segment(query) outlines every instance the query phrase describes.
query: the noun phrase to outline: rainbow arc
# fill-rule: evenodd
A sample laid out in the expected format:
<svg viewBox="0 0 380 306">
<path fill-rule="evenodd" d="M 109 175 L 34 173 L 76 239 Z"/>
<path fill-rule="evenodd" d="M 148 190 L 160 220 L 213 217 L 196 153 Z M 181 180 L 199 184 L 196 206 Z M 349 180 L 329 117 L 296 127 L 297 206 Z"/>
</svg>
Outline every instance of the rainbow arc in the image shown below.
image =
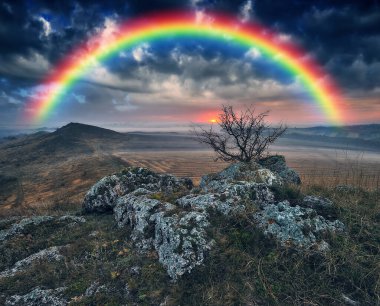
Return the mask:
<svg viewBox="0 0 380 306">
<path fill-rule="evenodd" d="M 115 34 L 111 37 L 103 37 L 99 34 L 78 47 L 56 66 L 43 82 L 49 90 L 30 101 L 28 109 L 32 109 L 32 121 L 40 122 L 47 118 L 54 108 L 60 104 L 68 91 L 93 67 L 94 63 L 102 62 L 116 55 L 121 51 L 130 49 L 144 42 L 151 42 L 169 37 L 213 39 L 231 42 L 247 48 L 256 48 L 265 57 L 273 60 L 273 64 L 281 67 L 286 71 L 298 78 L 304 87 L 324 114 L 329 122 L 339 125 L 343 124 L 343 99 L 337 86 L 323 68 L 304 51 L 292 42 L 281 39 L 278 34 L 258 24 L 246 23 L 239 22 L 236 18 L 224 15 L 208 14 L 206 18 L 199 20 L 193 12 L 179 12 L 160 13 L 130 20 L 119 26 Z"/>
</svg>

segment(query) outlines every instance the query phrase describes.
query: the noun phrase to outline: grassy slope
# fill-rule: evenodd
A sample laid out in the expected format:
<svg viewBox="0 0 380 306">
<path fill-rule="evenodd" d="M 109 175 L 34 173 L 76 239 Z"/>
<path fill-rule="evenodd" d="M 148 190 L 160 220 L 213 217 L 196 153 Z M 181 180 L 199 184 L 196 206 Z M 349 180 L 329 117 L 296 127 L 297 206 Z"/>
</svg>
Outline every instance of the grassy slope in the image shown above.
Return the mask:
<svg viewBox="0 0 380 306">
<path fill-rule="evenodd" d="M 216 215 L 212 218 L 213 222 L 210 232 L 216 243 L 204 266 L 198 268 L 192 274 L 187 275 L 176 284 L 172 284 L 153 252 L 144 256 L 137 254 L 126 238 L 128 234 L 128 229 L 117 229 L 112 215 L 96 215 L 86 216 L 88 223 L 70 228 L 53 225 L 30 229 L 30 234 L 13 239 L 0 248 L 0 270 L 10 266 L 15 262 L 41 249 L 55 245 L 67 245 L 64 251 L 66 262 L 59 264 L 39 263 L 27 272 L 8 279 L 0 279 L 0 292 L 4 294 L 26 293 L 38 285 L 52 288 L 67 286 L 66 296 L 72 301 L 71 305 L 120 305 L 126 302 L 125 288 L 127 284 L 130 293 L 128 299 L 140 305 L 157 305 L 165 300 L 167 305 L 341 305 L 343 293 L 364 305 L 373 305 L 380 304 L 380 225 L 380 209 L 379 192 L 356 191 L 351 193 L 335 191 L 331 188 L 303 187 L 303 191 L 330 197 L 338 205 L 340 213 L 339 217 L 347 226 L 347 235 L 331 237 L 332 251 L 325 257 L 315 254 L 301 254 L 288 249 L 281 248 L 272 241 L 265 238 L 252 225 L 246 216 L 238 216 L 227 223 L 223 217 Z M 94 280 L 113 288 L 109 292 L 100 293 L 92 297 L 84 297 L 83 293 Z M 49 207 L 45 213 L 64 213 L 78 210 L 74 207 L 66 207 L 62 205 L 58 207 Z M 293 188 L 285 188 L 279 195 L 296 198 L 300 191 Z M 137 275 L 130 269 L 134 266 L 141 266 L 141 272 Z M 99 233 L 95 236 L 88 236 L 95 231 Z M 0 293 L 0 304 L 5 302 Z M 3 229 L 10 224 L 2 224 Z"/>
</svg>

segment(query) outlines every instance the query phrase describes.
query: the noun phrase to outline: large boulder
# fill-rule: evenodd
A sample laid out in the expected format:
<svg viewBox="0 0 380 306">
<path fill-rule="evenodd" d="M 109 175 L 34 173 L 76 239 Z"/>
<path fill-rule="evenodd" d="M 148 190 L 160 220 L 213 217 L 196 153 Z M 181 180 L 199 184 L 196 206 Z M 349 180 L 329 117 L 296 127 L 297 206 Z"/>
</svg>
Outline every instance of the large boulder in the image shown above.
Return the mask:
<svg viewBox="0 0 380 306">
<path fill-rule="evenodd" d="M 82 206 L 85 212 L 102 212 L 111 211 L 116 204 L 116 200 L 120 197 L 132 192 L 137 189 L 142 188 L 154 192 L 175 193 L 173 192 L 187 191 L 193 188 L 193 182 L 188 178 L 177 178 L 174 176 L 166 174 L 158 174 L 148 169 L 139 167 L 132 167 L 126 169 L 120 173 L 105 177 L 96 183 L 87 193 Z"/>
</svg>

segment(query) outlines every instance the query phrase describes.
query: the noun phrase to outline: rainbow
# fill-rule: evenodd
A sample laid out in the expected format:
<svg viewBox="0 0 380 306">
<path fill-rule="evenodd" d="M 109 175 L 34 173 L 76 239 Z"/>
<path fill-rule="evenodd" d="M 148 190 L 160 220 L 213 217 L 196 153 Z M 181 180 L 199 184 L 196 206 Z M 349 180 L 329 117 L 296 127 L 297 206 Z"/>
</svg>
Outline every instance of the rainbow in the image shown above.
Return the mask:
<svg viewBox="0 0 380 306">
<path fill-rule="evenodd" d="M 98 34 L 78 47 L 54 68 L 48 76 L 42 82 L 43 88 L 47 88 L 44 92 L 39 94 L 28 103 L 28 117 L 35 122 L 40 122 L 46 119 L 53 109 L 59 105 L 65 95 L 80 78 L 90 71 L 94 64 L 104 61 L 123 50 L 132 48 L 143 42 L 148 42 L 170 37 L 213 39 L 225 40 L 247 48 L 256 48 L 263 55 L 298 79 L 330 122 L 339 125 L 343 123 L 343 99 L 337 87 L 325 71 L 311 57 L 292 42 L 281 39 L 278 34 L 258 24 L 240 22 L 235 18 L 230 16 L 215 14 L 200 15 L 193 12 L 175 11 L 155 14 L 130 20 L 120 25 L 113 35 L 106 37 Z"/>
</svg>

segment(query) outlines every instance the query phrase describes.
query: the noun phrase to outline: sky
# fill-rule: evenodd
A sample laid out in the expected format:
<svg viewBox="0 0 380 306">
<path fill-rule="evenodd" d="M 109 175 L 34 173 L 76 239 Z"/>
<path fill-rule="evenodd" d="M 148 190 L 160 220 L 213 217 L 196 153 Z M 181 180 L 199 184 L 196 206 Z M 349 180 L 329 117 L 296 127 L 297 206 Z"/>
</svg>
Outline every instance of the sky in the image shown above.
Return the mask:
<svg viewBox="0 0 380 306">
<path fill-rule="evenodd" d="M 297 78 L 283 70 L 255 49 L 248 49 L 219 42 L 199 39 L 166 39 L 156 42 L 144 42 L 130 50 L 124 50 L 106 62 L 98 64 L 78 81 L 44 122 L 32 124 L 21 119 L 29 100 L 40 93 L 42 81 L 60 61 L 79 45 L 96 35 L 111 35 L 119 24 L 148 13 L 176 9 L 189 10 L 207 15 L 211 11 L 231 14 L 243 22 L 257 22 L 277 33 L 280 38 L 297 44 L 318 62 L 336 82 L 344 95 L 346 106 L 352 115 L 345 124 L 380 123 L 380 3 L 376 0 L 345 1 L 341 0 L 230 0 L 190 0 L 120 1 L 68 0 L 62 1 L 0 0 L 0 128 L 14 129 L 29 127 L 58 127 L 70 122 L 79 122 L 127 130 L 173 130 L 182 128 L 190 123 L 207 122 L 214 118 L 223 103 L 239 108 L 253 104 L 258 111 L 270 110 L 269 120 L 274 123 L 282 122 L 292 126 L 328 125 L 329 123 L 316 104 L 305 93 Z"/>
</svg>

